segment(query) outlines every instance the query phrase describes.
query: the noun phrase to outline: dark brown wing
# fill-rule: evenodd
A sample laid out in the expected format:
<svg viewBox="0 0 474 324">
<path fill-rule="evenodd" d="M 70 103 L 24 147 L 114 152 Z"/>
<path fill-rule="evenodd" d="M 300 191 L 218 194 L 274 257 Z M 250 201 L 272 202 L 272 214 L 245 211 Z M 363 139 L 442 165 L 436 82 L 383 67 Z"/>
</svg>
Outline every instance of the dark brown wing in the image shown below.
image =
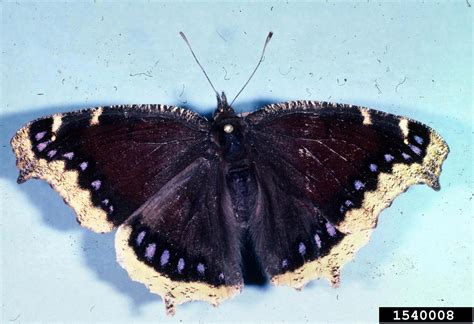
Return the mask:
<svg viewBox="0 0 474 324">
<path fill-rule="evenodd" d="M 23 182 L 31 178 L 40 178 L 48 181 L 51 185 L 75 211 L 79 224 L 97 232 L 105 232 L 120 224 L 174 176 L 203 154 L 208 147 L 209 126 L 206 119 L 190 111 L 175 107 L 158 105 L 123 106 L 101 107 L 62 114 L 58 114 L 38 119 L 22 127 L 12 139 L 12 146 L 17 158 L 17 165 L 20 170 L 19 182 Z"/>
<path fill-rule="evenodd" d="M 242 284 L 242 276 L 240 268 L 240 253 L 238 233 L 232 211 L 226 209 L 225 196 L 222 184 L 222 174 L 217 159 L 199 158 L 178 174 L 135 212 L 119 229 L 116 236 L 116 247 L 118 261 L 128 272 L 132 279 L 143 283 L 153 292 L 163 297 L 168 313 L 174 313 L 174 305 L 193 300 L 203 300 L 215 305 L 221 301 L 240 292 Z"/>
<path fill-rule="evenodd" d="M 254 216 L 252 228 L 257 251 L 273 281 L 301 287 L 310 280 L 324 276 L 337 283 L 339 268 L 367 241 L 381 211 L 392 203 L 394 198 L 413 184 L 425 183 L 435 189 L 439 189 L 438 178 L 441 171 L 441 165 L 448 153 L 448 147 L 438 134 L 428 127 L 410 119 L 360 107 L 319 102 L 302 101 L 270 105 L 245 117 L 250 129 L 249 136 L 252 158 L 256 167 L 259 186 L 259 208 Z"/>
</svg>

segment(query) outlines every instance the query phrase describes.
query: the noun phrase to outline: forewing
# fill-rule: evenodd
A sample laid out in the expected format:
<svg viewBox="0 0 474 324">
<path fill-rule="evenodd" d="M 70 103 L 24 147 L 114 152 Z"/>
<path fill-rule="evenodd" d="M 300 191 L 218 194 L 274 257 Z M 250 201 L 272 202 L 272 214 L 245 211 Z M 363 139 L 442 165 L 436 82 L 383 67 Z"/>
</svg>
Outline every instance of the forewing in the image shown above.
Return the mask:
<svg viewBox="0 0 474 324">
<path fill-rule="evenodd" d="M 45 117 L 34 121 L 21 128 L 13 138 L 11 143 L 17 158 L 17 166 L 20 170 L 19 182 L 23 182 L 31 178 L 40 178 L 46 180 L 76 212 L 78 223 L 96 232 L 107 232 L 121 223 L 179 172 L 204 153 L 208 146 L 208 123 L 206 119 L 190 111 L 175 107 L 156 105 L 121 106 L 101 107 Z"/>
<path fill-rule="evenodd" d="M 253 229 L 257 247 L 262 259 L 267 255 L 273 255 L 274 259 L 265 261 L 274 282 L 300 287 L 310 280 L 323 276 L 337 283 L 339 268 L 368 240 L 371 230 L 376 224 L 379 213 L 391 203 L 395 197 L 413 184 L 425 183 L 438 191 L 441 166 L 448 153 L 448 147 L 441 137 L 428 127 L 410 119 L 360 107 L 319 102 L 300 101 L 266 106 L 260 110 L 247 116 L 251 155 L 257 169 L 259 188 L 259 208 L 254 216 Z M 281 244 L 267 243 L 272 240 L 271 235 L 280 239 Z M 268 227 L 269 222 L 276 224 L 276 231 Z"/>
<path fill-rule="evenodd" d="M 164 299 L 168 313 L 174 313 L 174 305 L 193 300 L 203 300 L 215 305 L 221 301 L 238 293 L 242 285 L 242 275 L 240 269 L 240 256 L 239 241 L 232 211 L 226 208 L 229 197 L 225 195 L 222 184 L 222 173 L 216 160 L 198 158 L 163 187 L 128 219 L 119 229 L 116 235 L 117 260 L 128 272 L 132 279 L 143 283 L 153 292 L 160 295 Z"/>
</svg>

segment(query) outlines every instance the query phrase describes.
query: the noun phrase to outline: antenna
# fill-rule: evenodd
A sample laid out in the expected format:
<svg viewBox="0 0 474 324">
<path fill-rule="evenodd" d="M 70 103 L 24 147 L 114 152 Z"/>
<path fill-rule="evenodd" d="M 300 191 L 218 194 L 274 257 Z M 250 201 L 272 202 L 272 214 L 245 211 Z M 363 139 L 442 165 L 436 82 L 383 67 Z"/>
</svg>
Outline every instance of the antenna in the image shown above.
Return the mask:
<svg viewBox="0 0 474 324">
<path fill-rule="evenodd" d="M 267 46 L 273 35 L 273 32 L 269 32 L 269 33 L 267 37 L 263 48 L 262 53 L 257 65 L 256 66 L 249 78 L 240 91 L 239 91 L 230 104 L 231 107 L 232 105 L 237 98 L 245 88 L 252 78 L 253 77 L 262 61 L 263 61 L 264 57 L 265 50 Z"/>
<path fill-rule="evenodd" d="M 220 98 L 219 94 L 213 85 L 210 79 L 202 66 L 196 56 L 188 40 L 183 32 L 179 32 L 179 33 L 189 48 L 195 60 L 201 69 L 208 81 L 212 88 L 216 94 L 217 98 Z"/>
</svg>

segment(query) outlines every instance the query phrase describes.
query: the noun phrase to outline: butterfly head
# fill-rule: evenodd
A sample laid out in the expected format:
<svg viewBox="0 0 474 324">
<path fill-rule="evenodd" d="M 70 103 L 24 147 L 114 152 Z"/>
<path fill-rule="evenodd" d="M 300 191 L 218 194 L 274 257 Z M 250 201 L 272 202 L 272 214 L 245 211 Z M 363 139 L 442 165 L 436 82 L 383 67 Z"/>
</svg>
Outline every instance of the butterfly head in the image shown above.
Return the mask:
<svg viewBox="0 0 474 324">
<path fill-rule="evenodd" d="M 224 92 L 222 92 L 221 95 L 217 94 L 217 108 L 214 114 L 214 118 L 219 114 L 228 114 L 235 115 L 235 113 L 234 111 L 228 103 L 227 100 L 227 98 Z"/>
<path fill-rule="evenodd" d="M 232 133 L 237 129 L 240 124 L 240 118 L 236 114 L 232 107 L 228 104 L 226 96 L 223 91 L 222 94 L 217 96 L 217 108 L 214 113 L 213 117 L 214 121 L 214 127 L 220 131 L 228 134 Z"/>
<path fill-rule="evenodd" d="M 223 91 L 222 94 L 217 96 L 217 107 L 215 111 L 213 116 L 213 120 L 214 128 L 229 134 L 241 128 L 242 124 L 241 118 L 237 115 L 232 107 L 228 104 L 226 96 Z"/>
</svg>

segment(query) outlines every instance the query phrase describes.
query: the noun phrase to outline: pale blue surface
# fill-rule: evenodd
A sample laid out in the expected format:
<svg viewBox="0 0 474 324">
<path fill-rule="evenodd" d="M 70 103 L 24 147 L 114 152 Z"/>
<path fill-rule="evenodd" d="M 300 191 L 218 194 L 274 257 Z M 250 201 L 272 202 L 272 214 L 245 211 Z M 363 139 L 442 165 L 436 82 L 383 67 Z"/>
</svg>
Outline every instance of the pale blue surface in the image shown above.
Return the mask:
<svg viewBox="0 0 474 324">
<path fill-rule="evenodd" d="M 2 262 L 1 275 L 2 321 L 93 321 L 134 322 L 168 320 L 215 320 L 376 321 L 378 306 L 467 306 L 472 305 L 472 78 L 472 10 L 466 1 L 398 4 L 364 2 L 262 3 L 140 3 L 128 4 L 92 3 L 88 4 L 2 3 L 2 35 L 1 164 L 0 175 Z M 179 307 L 175 318 L 166 318 L 160 298 L 150 294 L 144 286 L 129 280 L 127 274 L 115 261 L 114 234 L 98 235 L 79 227 L 71 210 L 45 182 L 30 181 L 19 187 L 15 182 L 17 174 L 9 142 L 16 129 L 32 119 L 47 114 L 98 105 L 125 103 L 163 103 L 190 106 L 201 112 L 210 112 L 215 106 L 214 96 L 178 33 L 185 31 L 214 83 L 232 97 L 245 81 L 255 64 L 268 31 L 275 33 L 262 66 L 238 101 L 237 108 L 249 110 L 264 102 L 298 99 L 316 99 L 364 105 L 417 119 L 433 127 L 446 139 L 451 149 L 441 177 L 442 191 L 436 192 L 425 186 L 413 187 L 384 212 L 371 240 L 342 271 L 341 287 L 333 290 L 326 281 L 315 281 L 300 293 L 286 287 L 246 288 L 240 295 L 216 308 L 203 303 L 192 303 Z"/>
</svg>

